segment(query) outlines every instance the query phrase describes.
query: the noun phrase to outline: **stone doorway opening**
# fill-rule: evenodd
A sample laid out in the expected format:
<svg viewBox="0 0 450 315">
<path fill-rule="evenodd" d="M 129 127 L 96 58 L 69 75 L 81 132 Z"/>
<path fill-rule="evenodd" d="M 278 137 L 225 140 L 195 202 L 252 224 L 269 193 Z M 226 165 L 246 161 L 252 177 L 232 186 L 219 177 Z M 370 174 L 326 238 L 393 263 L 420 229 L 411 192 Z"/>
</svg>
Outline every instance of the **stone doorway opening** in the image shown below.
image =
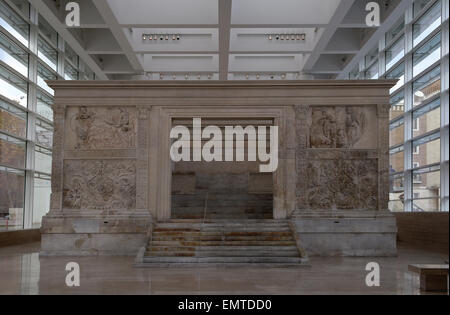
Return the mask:
<svg viewBox="0 0 450 315">
<path fill-rule="evenodd" d="M 240 126 L 244 128 L 248 126 L 268 126 L 274 125 L 273 119 L 261 118 L 235 118 L 231 119 L 221 118 L 202 118 L 201 123 L 203 128 L 210 126 L 218 126 L 222 132 L 222 161 L 213 161 L 209 162 L 203 161 L 193 161 L 193 151 L 194 145 L 191 138 L 191 161 L 172 162 L 171 173 L 172 177 L 171 184 L 171 219 L 204 219 L 208 220 L 221 219 L 235 220 L 256 219 L 273 219 L 273 189 L 274 177 L 273 173 L 263 173 L 259 172 L 260 161 L 248 161 L 248 136 L 246 135 L 244 141 L 244 161 L 236 161 L 236 147 L 240 145 L 236 141 L 232 142 L 234 154 L 234 161 L 225 161 L 225 126 Z M 189 129 L 191 135 L 193 135 L 193 123 L 192 118 L 174 118 L 171 126 L 184 126 Z M 202 139 L 202 147 L 209 140 Z"/>
</svg>

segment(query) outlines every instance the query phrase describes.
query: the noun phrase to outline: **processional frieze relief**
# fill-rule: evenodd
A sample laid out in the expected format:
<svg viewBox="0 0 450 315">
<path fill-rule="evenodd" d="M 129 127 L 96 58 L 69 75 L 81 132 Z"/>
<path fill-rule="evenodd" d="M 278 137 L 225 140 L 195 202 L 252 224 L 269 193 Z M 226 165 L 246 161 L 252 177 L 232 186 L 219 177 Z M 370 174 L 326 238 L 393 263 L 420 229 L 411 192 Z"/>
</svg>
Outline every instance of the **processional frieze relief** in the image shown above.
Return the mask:
<svg viewBox="0 0 450 315">
<path fill-rule="evenodd" d="M 135 208 L 136 202 L 136 162 L 133 160 L 65 160 L 64 165 L 63 207 L 70 209 L 130 209 Z"/>
<path fill-rule="evenodd" d="M 137 123 L 136 118 L 136 109 L 133 107 L 90 107 L 80 106 L 78 107 L 69 107 L 67 111 L 66 128 L 66 149 L 98 150 L 103 149 L 122 149 L 135 148 L 136 144 Z"/>
<path fill-rule="evenodd" d="M 377 110 L 375 106 L 310 106 L 309 129 L 309 148 L 327 148 L 368 149 L 377 147 Z"/>
</svg>

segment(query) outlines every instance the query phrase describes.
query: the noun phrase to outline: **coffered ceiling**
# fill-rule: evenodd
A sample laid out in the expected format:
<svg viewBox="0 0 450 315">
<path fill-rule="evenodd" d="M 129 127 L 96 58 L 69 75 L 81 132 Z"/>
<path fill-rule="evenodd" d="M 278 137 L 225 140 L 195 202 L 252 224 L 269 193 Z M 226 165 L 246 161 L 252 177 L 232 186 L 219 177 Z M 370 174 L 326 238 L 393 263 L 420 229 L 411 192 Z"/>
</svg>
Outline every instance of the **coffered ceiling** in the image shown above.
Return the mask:
<svg viewBox="0 0 450 315">
<path fill-rule="evenodd" d="M 368 27 L 365 23 L 366 14 L 365 6 L 368 1 L 360 0 L 80 0 L 81 18 L 81 27 L 67 27 L 64 23 L 66 13 L 65 6 L 68 0 L 29 0 L 101 79 L 153 79 L 157 80 L 190 79 L 216 80 L 334 78 L 350 70 L 355 64 L 353 57 L 360 55 L 371 48 L 379 39 L 377 29 Z M 384 29 L 394 23 L 404 11 L 403 7 L 412 0 L 379 0 Z"/>
</svg>

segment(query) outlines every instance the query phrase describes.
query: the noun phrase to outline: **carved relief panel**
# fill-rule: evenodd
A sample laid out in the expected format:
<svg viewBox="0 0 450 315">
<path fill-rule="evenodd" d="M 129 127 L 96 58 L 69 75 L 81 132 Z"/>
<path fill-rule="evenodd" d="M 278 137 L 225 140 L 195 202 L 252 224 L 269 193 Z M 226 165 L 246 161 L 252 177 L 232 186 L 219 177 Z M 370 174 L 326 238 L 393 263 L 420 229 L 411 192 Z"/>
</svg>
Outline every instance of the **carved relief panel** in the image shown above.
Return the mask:
<svg viewBox="0 0 450 315">
<path fill-rule="evenodd" d="M 63 208 L 71 209 L 130 209 L 135 208 L 136 202 L 136 162 L 133 160 L 65 160 L 64 166 Z"/>
<path fill-rule="evenodd" d="M 305 206 L 311 209 L 371 209 L 375 210 L 377 206 L 378 186 L 377 159 L 370 159 L 368 160 L 311 160 L 305 163 L 304 167 L 299 174 L 306 174 L 297 180 L 306 181 L 304 194 Z"/>
<path fill-rule="evenodd" d="M 377 149 L 377 116 L 376 107 L 344 106 L 314 106 L 310 108 L 309 127 L 309 148 L 344 148 L 373 149 Z"/>
<path fill-rule="evenodd" d="M 66 149 L 100 150 L 101 149 L 122 149 L 135 148 L 136 144 L 136 134 L 137 130 L 136 111 L 135 107 L 69 107 L 67 110 L 65 134 L 66 138 Z"/>
</svg>

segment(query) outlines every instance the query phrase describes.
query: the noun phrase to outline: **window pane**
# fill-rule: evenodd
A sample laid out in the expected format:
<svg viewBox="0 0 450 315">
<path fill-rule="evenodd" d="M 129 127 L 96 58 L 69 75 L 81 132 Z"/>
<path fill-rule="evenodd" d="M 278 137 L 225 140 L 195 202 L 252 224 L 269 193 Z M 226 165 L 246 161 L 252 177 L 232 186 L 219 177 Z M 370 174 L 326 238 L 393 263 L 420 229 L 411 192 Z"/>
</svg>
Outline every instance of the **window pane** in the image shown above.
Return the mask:
<svg viewBox="0 0 450 315">
<path fill-rule="evenodd" d="M 87 80 L 94 80 L 95 78 L 94 72 L 86 65 L 84 67 L 84 79 Z"/>
<path fill-rule="evenodd" d="M 52 173 L 51 172 L 51 161 L 52 163 L 51 151 L 39 146 L 36 146 L 35 155 L 35 169 L 36 171 L 48 174 Z"/>
<path fill-rule="evenodd" d="M 78 67 L 78 56 L 68 44 L 66 42 L 65 49 L 65 57 L 76 67 Z"/>
<path fill-rule="evenodd" d="M 11 1 L 17 8 L 18 9 L 23 13 L 25 17 L 29 18 L 30 14 L 29 13 L 29 2 L 26 0 L 11 0 Z"/>
<path fill-rule="evenodd" d="M 398 174 L 390 177 L 390 192 L 389 194 L 390 198 L 389 207 L 391 211 L 402 211 L 404 208 L 404 178 L 402 174 Z"/>
<path fill-rule="evenodd" d="M 360 75 L 359 66 L 356 67 L 356 68 L 349 73 L 349 79 L 351 80 L 355 80 L 360 79 Z"/>
<path fill-rule="evenodd" d="M 391 106 L 390 111 L 390 120 L 391 120 L 404 114 L 405 105 L 404 98 L 404 91 L 400 91 L 400 92 L 396 94 L 390 98 L 390 102 Z"/>
<path fill-rule="evenodd" d="M 399 212 L 404 211 L 404 201 L 402 200 L 390 200 L 388 204 L 389 209 L 390 211 Z"/>
<path fill-rule="evenodd" d="M 29 39 L 29 24 L 25 21 L 16 13 L 2 0 L 0 3 L 0 25 L 5 28 L 8 32 L 18 40 L 25 46 L 28 47 Z"/>
<path fill-rule="evenodd" d="M 427 172 L 423 172 L 420 170 L 413 172 L 413 210 L 418 211 L 440 211 L 440 204 L 439 200 L 440 194 L 440 171 Z M 419 199 L 421 198 L 432 198 L 430 199 Z"/>
<path fill-rule="evenodd" d="M 441 5 L 440 0 L 422 16 L 417 22 L 413 24 L 413 45 L 415 46 L 418 44 L 438 27 L 441 23 Z"/>
<path fill-rule="evenodd" d="M 49 120 L 53 121 L 53 113 L 52 109 L 53 99 L 42 92 L 41 91 L 37 91 L 37 113 L 43 117 L 47 118 Z"/>
<path fill-rule="evenodd" d="M 27 107 L 27 94 L 28 86 L 27 82 L 19 77 L 8 70 L 0 66 L 0 94 L 14 102 L 24 107 Z"/>
<path fill-rule="evenodd" d="M 390 156 L 390 173 L 394 173 L 403 171 L 404 169 L 404 153 L 403 149 L 401 150 L 391 151 Z"/>
<path fill-rule="evenodd" d="M 2 167 L 0 167 L 0 230 L 13 229 L 19 229 L 23 228 L 24 191 L 24 185 L 25 181 L 24 172 Z"/>
<path fill-rule="evenodd" d="M 378 79 L 378 62 L 377 62 L 373 65 L 366 71 L 365 76 L 366 79 Z"/>
<path fill-rule="evenodd" d="M 69 64 L 70 63 L 65 62 L 65 66 L 64 71 L 65 75 L 64 76 L 66 80 L 77 80 L 78 78 L 78 73 L 76 69 Z"/>
<path fill-rule="evenodd" d="M 436 100 L 425 106 L 413 112 L 413 137 L 416 137 L 438 128 L 440 127 L 440 118 L 441 120 L 440 111 L 440 99 L 436 99 Z"/>
<path fill-rule="evenodd" d="M 437 67 L 432 70 L 417 79 L 413 84 L 413 107 L 420 105 L 430 98 L 440 93 L 441 88 L 440 73 L 440 67 Z"/>
<path fill-rule="evenodd" d="M 40 145 L 48 148 L 51 149 L 53 144 L 53 127 L 49 124 L 45 122 L 40 120 L 36 120 L 36 143 Z"/>
<path fill-rule="evenodd" d="M 400 119 L 400 120 L 390 124 L 390 147 L 397 145 L 404 142 L 404 126 L 403 119 Z"/>
<path fill-rule="evenodd" d="M 32 222 L 34 228 L 39 228 L 41 225 L 42 218 L 49 210 L 50 205 L 51 183 L 49 177 L 38 174 L 35 175 L 34 182 L 34 189 L 33 212 L 33 224 Z"/>
<path fill-rule="evenodd" d="M 386 75 L 386 79 L 398 79 L 398 81 L 395 86 L 390 89 L 390 95 L 404 85 L 404 79 L 405 67 L 404 63 L 401 63 L 400 65 L 396 67 L 396 68 Z"/>
<path fill-rule="evenodd" d="M 403 31 L 404 25 L 404 20 L 403 18 L 398 22 L 386 33 L 385 37 L 385 41 L 387 45 L 399 34 Z"/>
<path fill-rule="evenodd" d="M 368 67 L 372 62 L 378 58 L 378 47 L 376 47 L 366 55 L 365 60 L 365 66 Z"/>
<path fill-rule="evenodd" d="M 423 143 L 423 140 L 419 141 L 414 141 L 412 146 L 413 150 L 413 167 L 420 167 L 435 163 L 440 163 L 440 139 L 438 138 L 427 142 Z"/>
<path fill-rule="evenodd" d="M 17 45 L 7 38 L 7 36 L 0 32 L 0 60 L 21 74 L 26 77 L 28 76 L 28 53 L 27 53 Z"/>
<path fill-rule="evenodd" d="M 54 70 L 56 71 L 57 69 L 57 50 L 47 43 L 43 38 L 39 37 L 38 44 L 38 57 Z"/>
<path fill-rule="evenodd" d="M 57 33 L 49 23 L 40 15 L 39 14 L 38 20 L 38 24 L 39 30 L 54 46 L 55 47 L 57 47 Z"/>
<path fill-rule="evenodd" d="M 388 70 L 397 62 L 404 56 L 404 37 L 402 36 L 399 40 L 395 42 L 392 46 L 387 49 L 385 53 L 386 59 L 386 70 Z"/>
<path fill-rule="evenodd" d="M 18 109 L 13 106 L 8 104 L 1 100 L 0 101 L 0 129 L 9 133 L 15 135 L 25 138 L 26 137 L 27 123 L 27 117 L 26 113 Z"/>
<path fill-rule="evenodd" d="M 430 2 L 430 0 L 415 0 L 413 6 L 413 16 L 414 18 L 418 16 L 418 15 Z"/>
<path fill-rule="evenodd" d="M 25 155 L 26 145 L 25 141 L 20 140 L 13 137 L 2 134 L 0 134 L 0 164 L 2 165 L 19 168 L 25 168 Z"/>
<path fill-rule="evenodd" d="M 49 87 L 45 81 L 46 80 L 56 80 L 57 76 L 40 63 L 38 63 L 37 70 L 37 82 L 38 86 L 39 86 L 52 95 L 54 95 L 54 90 Z"/>
<path fill-rule="evenodd" d="M 441 58 L 441 34 L 439 33 L 414 52 L 413 57 L 413 77 L 419 74 Z"/>
</svg>

